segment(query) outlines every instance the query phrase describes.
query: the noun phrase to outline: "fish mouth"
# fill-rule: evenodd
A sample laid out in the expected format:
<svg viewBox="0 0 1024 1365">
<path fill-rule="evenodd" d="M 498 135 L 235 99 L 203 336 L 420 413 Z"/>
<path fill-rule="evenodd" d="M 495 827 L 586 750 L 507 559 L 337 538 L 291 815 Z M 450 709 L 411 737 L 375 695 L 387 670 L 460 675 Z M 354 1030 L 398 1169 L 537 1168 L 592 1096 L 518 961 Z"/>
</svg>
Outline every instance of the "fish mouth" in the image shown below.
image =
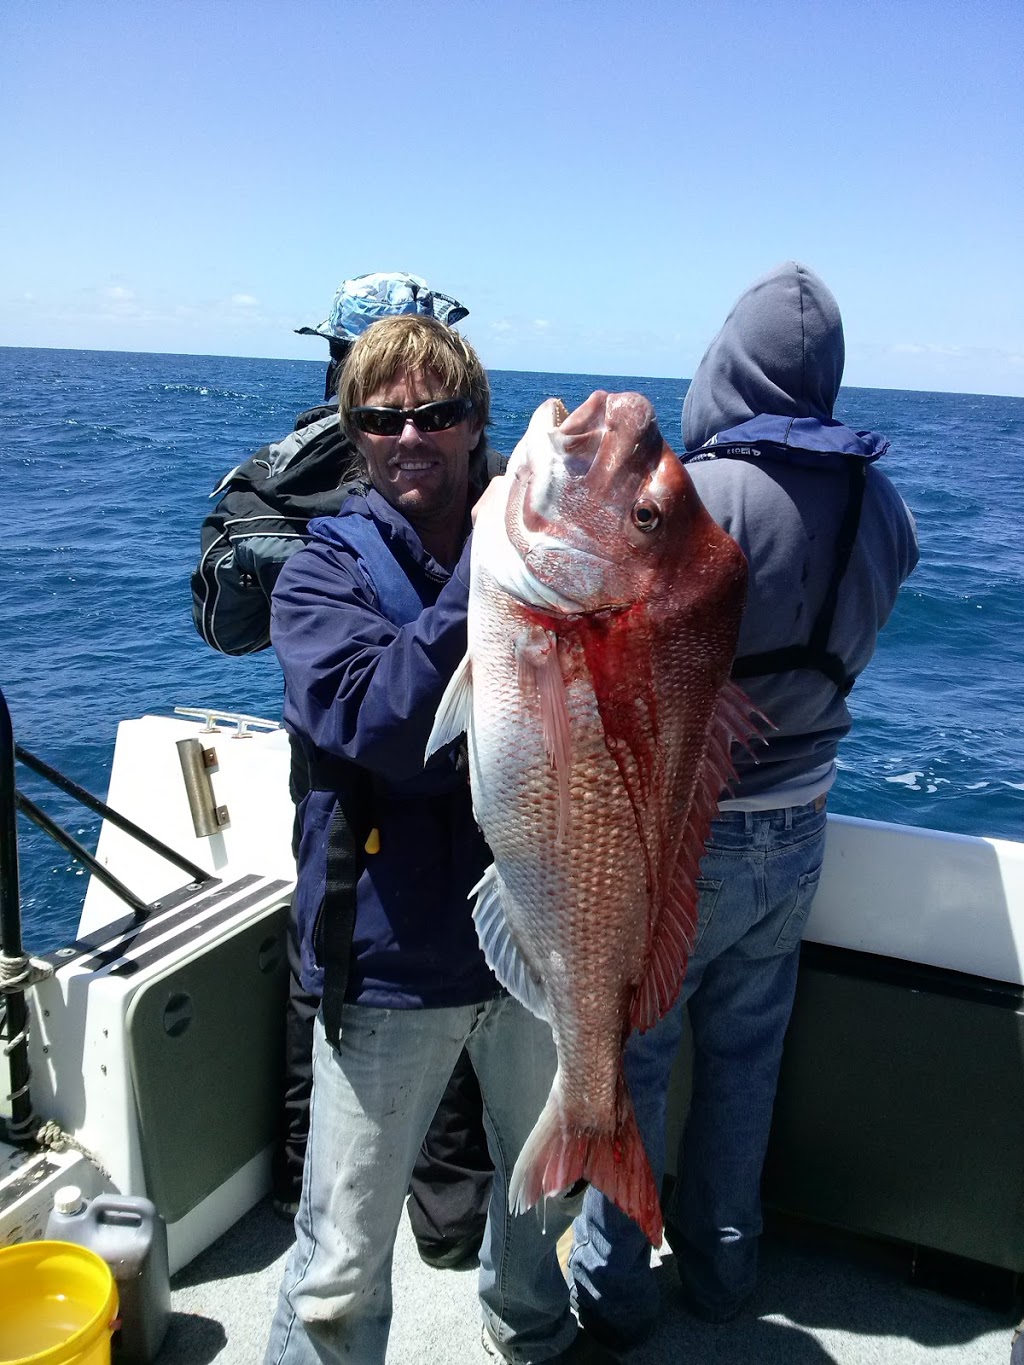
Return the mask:
<svg viewBox="0 0 1024 1365">
<path fill-rule="evenodd" d="M 600 451 L 606 432 L 607 392 L 598 390 L 570 414 L 560 399 L 554 400 L 551 414 L 553 425 L 551 442 L 560 457 L 564 474 L 570 478 L 584 478 L 590 471 Z"/>
<path fill-rule="evenodd" d="M 630 604 L 608 590 L 608 580 L 618 571 L 615 562 L 544 537 L 531 544 L 524 554 L 518 554 L 509 546 L 510 552 L 497 576 L 508 593 L 524 605 L 569 621 L 599 611 L 617 611 Z"/>
<path fill-rule="evenodd" d="M 558 460 L 557 479 L 584 479 L 594 468 L 603 449 L 607 454 L 603 462 L 614 479 L 614 469 L 620 465 L 627 467 L 642 449 L 661 448 L 662 440 L 651 404 L 640 393 L 609 393 L 599 388 L 570 413 L 561 399 L 550 399 L 538 409 L 537 418 L 542 415 L 547 427 L 547 435 Z"/>
<path fill-rule="evenodd" d="M 543 586 L 543 591 L 553 609 L 568 617 L 600 611 L 616 611 L 629 605 L 629 600 L 611 590 L 611 582 L 620 576 L 621 566 L 613 559 L 544 537 L 534 542 L 526 552 L 523 562 L 535 584 Z"/>
<path fill-rule="evenodd" d="M 521 488 L 523 525 L 529 533 L 541 531 L 551 522 L 558 520 L 558 507 L 567 488 L 584 480 L 594 467 L 606 433 L 604 415 L 608 394 L 598 390 L 571 414 L 560 398 L 548 398 L 534 413 L 526 433 L 509 462 L 508 472 Z"/>
</svg>

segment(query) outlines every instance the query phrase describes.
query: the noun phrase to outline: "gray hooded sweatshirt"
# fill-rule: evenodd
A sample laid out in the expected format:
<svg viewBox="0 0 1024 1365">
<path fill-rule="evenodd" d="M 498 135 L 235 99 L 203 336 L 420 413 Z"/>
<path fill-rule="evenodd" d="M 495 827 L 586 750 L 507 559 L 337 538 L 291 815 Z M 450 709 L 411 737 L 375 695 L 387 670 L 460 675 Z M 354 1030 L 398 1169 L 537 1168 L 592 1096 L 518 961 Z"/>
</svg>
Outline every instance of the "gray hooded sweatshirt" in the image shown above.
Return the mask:
<svg viewBox="0 0 1024 1365">
<path fill-rule="evenodd" d="M 684 401 L 682 427 L 687 469 L 711 516 L 741 545 L 749 564 L 748 594 L 737 651 L 738 660 L 808 642 L 833 578 L 840 532 L 852 485 L 850 461 L 866 471 L 862 508 L 849 559 L 839 585 L 826 646 L 850 680 L 860 674 L 872 656 L 878 633 L 892 610 L 899 587 L 918 562 L 914 519 L 891 483 L 875 464 L 889 443 L 873 432 L 854 432 L 832 418 L 844 366 L 844 340 L 838 304 L 821 280 L 805 266 L 787 261 L 753 284 L 740 298 L 700 363 Z M 825 793 L 834 781 L 837 746 L 852 724 L 843 688 L 813 665 L 744 677 L 739 684 L 774 726 L 750 754 L 735 754 L 739 779 L 721 809 L 764 809 L 803 804 Z"/>
</svg>

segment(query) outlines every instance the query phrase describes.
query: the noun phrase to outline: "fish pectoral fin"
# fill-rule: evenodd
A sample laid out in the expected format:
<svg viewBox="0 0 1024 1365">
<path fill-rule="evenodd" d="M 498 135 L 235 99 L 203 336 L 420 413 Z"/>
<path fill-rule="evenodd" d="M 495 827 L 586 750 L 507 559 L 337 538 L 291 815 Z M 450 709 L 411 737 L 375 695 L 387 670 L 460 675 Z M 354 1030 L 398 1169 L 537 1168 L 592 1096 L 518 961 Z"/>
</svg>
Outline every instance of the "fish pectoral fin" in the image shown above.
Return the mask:
<svg viewBox="0 0 1024 1365">
<path fill-rule="evenodd" d="M 472 711 L 472 673 L 470 656 L 466 654 L 445 689 L 440 701 L 426 748 L 424 759 L 425 764 L 435 752 L 458 739 L 469 727 Z"/>
<path fill-rule="evenodd" d="M 698 905 L 697 880 L 700 862 L 722 792 L 736 776 L 730 753 L 735 742 L 746 746 L 761 736 L 758 721 L 764 721 L 743 692 L 733 682 L 722 686 L 711 719 L 700 773 L 684 817 L 683 833 L 676 843 L 676 859 L 653 931 L 647 970 L 635 992 L 630 1011 L 630 1026 L 646 1032 L 668 1011 L 678 995 L 696 939 Z"/>
<path fill-rule="evenodd" d="M 500 983 L 537 1018 L 550 1022 L 542 984 L 531 972 L 511 934 L 501 901 L 501 882 L 493 863 L 470 894 L 477 897 L 473 915 L 479 941 L 487 963 Z"/>
<path fill-rule="evenodd" d="M 558 839 L 563 841 L 568 831 L 569 811 L 569 784 L 572 756 L 571 730 L 567 694 L 558 649 L 558 640 L 555 634 L 540 627 L 532 627 L 522 633 L 515 642 L 515 651 L 520 688 L 535 692 L 539 706 L 545 752 L 557 779 L 559 799 Z"/>
</svg>

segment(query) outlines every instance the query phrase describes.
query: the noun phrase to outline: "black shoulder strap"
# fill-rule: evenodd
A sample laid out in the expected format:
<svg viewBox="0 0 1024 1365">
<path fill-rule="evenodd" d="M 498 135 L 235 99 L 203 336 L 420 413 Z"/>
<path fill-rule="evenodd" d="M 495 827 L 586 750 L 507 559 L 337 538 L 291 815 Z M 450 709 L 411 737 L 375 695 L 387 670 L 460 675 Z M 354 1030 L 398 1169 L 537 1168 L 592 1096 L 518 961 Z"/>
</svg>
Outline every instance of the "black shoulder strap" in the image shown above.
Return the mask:
<svg viewBox="0 0 1024 1365">
<path fill-rule="evenodd" d="M 833 623 L 841 582 L 847 569 L 860 524 L 868 467 L 865 460 L 851 460 L 848 478 L 847 502 L 837 536 L 834 567 L 827 591 L 812 630 L 809 645 L 812 650 L 825 654 Z"/>
<path fill-rule="evenodd" d="M 847 568 L 860 524 L 867 473 L 867 461 L 852 458 L 849 463 L 847 501 L 837 534 L 833 570 L 825 595 L 806 644 L 791 645 L 735 659 L 731 673 L 733 679 L 742 679 L 804 668 L 817 670 L 829 678 L 844 696 L 848 695 L 856 678 L 848 673 L 841 658 L 827 649 L 837 604 L 840 585 Z"/>
</svg>

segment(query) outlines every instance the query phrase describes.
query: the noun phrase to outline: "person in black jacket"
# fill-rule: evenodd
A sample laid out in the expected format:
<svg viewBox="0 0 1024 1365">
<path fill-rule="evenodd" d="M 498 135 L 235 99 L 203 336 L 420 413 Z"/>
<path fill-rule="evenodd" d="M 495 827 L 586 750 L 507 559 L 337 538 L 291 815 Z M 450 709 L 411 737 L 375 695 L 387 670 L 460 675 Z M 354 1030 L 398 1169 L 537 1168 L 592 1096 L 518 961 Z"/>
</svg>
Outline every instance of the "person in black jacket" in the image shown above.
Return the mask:
<svg viewBox="0 0 1024 1365">
<path fill-rule="evenodd" d="M 339 426 L 337 388 L 340 370 L 355 338 L 380 317 L 412 312 L 453 326 L 469 313 L 457 300 L 432 290 L 417 276 L 380 272 L 343 281 L 328 316 L 318 327 L 297 329 L 300 334 L 322 336 L 330 347 L 323 403 L 298 414 L 293 432 L 267 445 L 224 477 L 211 495 L 219 500 L 201 527 L 201 555 L 191 580 L 194 623 L 205 642 L 222 653 L 240 655 L 260 651 L 270 645 L 270 598 L 283 565 L 307 540 L 310 519 L 336 514 L 347 495 L 362 484 L 349 476 L 358 462 L 355 448 Z M 422 1147 L 410 1187 L 408 1213 L 421 1256 L 430 1264 L 448 1268 L 474 1258 L 483 1235 L 493 1167 L 486 1148 L 479 1087 L 467 1054 L 463 1053 Z M 273 1205 L 284 1217 L 295 1215 L 308 1136 L 312 1032 L 320 994 L 302 989 L 295 919 L 288 922 L 290 984 L 286 1023 L 286 1070 L 279 1136 L 273 1166 Z M 291 794 L 297 806 L 311 783 L 300 750 L 292 744 Z M 493 454 L 487 476 L 499 471 Z"/>
</svg>

